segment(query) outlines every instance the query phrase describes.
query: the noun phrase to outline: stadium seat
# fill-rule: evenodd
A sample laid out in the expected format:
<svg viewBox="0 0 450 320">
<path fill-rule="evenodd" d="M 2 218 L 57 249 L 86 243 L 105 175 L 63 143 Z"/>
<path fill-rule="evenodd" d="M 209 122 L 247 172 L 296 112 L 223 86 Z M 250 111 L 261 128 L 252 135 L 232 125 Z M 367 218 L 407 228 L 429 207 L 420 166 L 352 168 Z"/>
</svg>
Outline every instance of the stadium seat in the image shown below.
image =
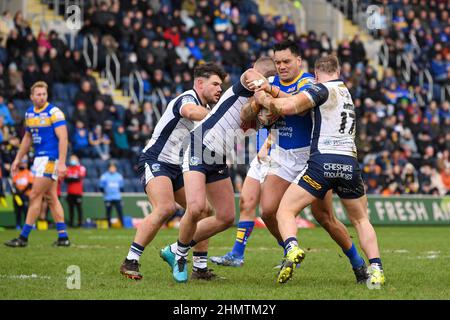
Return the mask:
<svg viewBox="0 0 450 320">
<path fill-rule="evenodd" d="M 79 87 L 78 84 L 72 83 L 68 83 L 70 84 L 66 84 L 66 89 L 68 93 L 68 95 L 71 101 L 74 101 L 76 95 L 79 91 Z"/>
<path fill-rule="evenodd" d="M 134 186 L 133 185 L 133 181 L 130 179 L 125 178 L 124 181 L 124 192 L 135 192 Z"/>
<path fill-rule="evenodd" d="M 127 168 L 128 172 L 127 173 L 128 177 L 133 178 L 139 178 L 137 171 L 136 171 L 131 163 L 130 163 Z"/>
<path fill-rule="evenodd" d="M 66 111 L 65 112 L 66 118 L 71 119 L 73 115 L 75 110 L 75 106 L 73 104 L 69 103 L 68 102 L 65 106 Z"/>
<path fill-rule="evenodd" d="M 135 173 L 131 162 L 127 159 L 121 159 L 118 164 L 120 173 L 125 177 L 128 178 L 132 178 L 136 177 L 136 173 Z"/>
<path fill-rule="evenodd" d="M 100 176 L 108 170 L 109 161 L 107 161 L 100 159 L 93 159 L 94 163 L 95 168 L 96 167 L 99 174 L 99 176 Z"/>
<path fill-rule="evenodd" d="M 97 186 L 97 179 L 93 179 L 85 178 L 83 184 L 84 192 L 99 192 L 99 190 Z"/>
<path fill-rule="evenodd" d="M 68 94 L 64 84 L 62 83 L 57 83 L 59 82 L 55 83 L 54 82 L 52 89 L 52 97 L 54 101 L 58 100 L 63 102 L 70 101 L 70 98 Z"/>
<path fill-rule="evenodd" d="M 95 179 L 99 178 L 99 174 L 97 168 L 93 165 L 92 165 L 88 167 L 84 166 L 86 167 L 86 177 L 88 178 Z"/>
<path fill-rule="evenodd" d="M 88 172 L 90 168 L 94 167 L 94 160 L 90 158 L 81 158 L 80 160 L 80 164 L 84 166 L 84 168 L 85 166 Z"/>
<path fill-rule="evenodd" d="M 134 189 L 134 192 L 139 192 L 137 193 L 143 192 L 143 187 L 140 181 L 141 180 L 137 178 L 133 178 L 132 180 Z"/>
</svg>

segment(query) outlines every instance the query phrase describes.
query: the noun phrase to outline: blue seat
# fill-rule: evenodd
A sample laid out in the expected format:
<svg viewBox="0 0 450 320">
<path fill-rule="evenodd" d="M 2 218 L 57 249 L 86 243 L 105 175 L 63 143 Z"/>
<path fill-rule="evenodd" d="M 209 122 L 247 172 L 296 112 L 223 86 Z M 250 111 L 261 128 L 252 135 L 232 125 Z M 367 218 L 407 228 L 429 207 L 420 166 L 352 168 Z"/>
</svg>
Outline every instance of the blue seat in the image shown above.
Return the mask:
<svg viewBox="0 0 450 320">
<path fill-rule="evenodd" d="M 64 112 L 66 116 L 66 118 L 71 119 L 73 116 L 75 110 L 75 106 L 73 104 L 69 103 L 67 104 L 66 104 L 65 108 L 65 112 Z"/>
<path fill-rule="evenodd" d="M 80 160 L 80 164 L 84 166 L 84 168 L 85 166 L 88 172 L 90 168 L 94 167 L 94 163 L 93 159 L 89 158 L 81 158 Z"/>
<path fill-rule="evenodd" d="M 13 103 L 15 107 L 16 107 L 20 114 L 24 114 L 28 108 L 32 105 L 32 102 L 29 100 L 17 99 L 13 99 Z"/>
<path fill-rule="evenodd" d="M 83 186 L 84 192 L 97 192 L 99 191 L 97 185 L 97 179 L 95 179 L 85 178 L 83 182 Z"/>
<path fill-rule="evenodd" d="M 124 192 L 136 192 L 133 190 L 135 190 L 134 188 L 133 181 L 130 179 L 125 178 L 124 181 Z"/>
<path fill-rule="evenodd" d="M 93 165 L 92 165 L 88 167 L 84 166 L 86 167 L 86 177 L 88 178 L 95 179 L 99 178 L 99 174 L 97 168 Z"/>
<path fill-rule="evenodd" d="M 76 95 L 79 91 L 79 85 L 75 83 L 68 83 L 70 84 L 66 84 L 66 88 L 68 96 L 70 100 L 70 101 L 74 101 L 74 99 Z"/>
<path fill-rule="evenodd" d="M 134 167 L 130 165 L 129 167 L 128 165 L 128 174 L 130 178 L 139 178 L 139 176 L 137 172 L 134 168 Z"/>
<path fill-rule="evenodd" d="M 144 192 L 142 182 L 141 184 L 140 179 L 136 178 L 133 178 L 132 181 L 133 181 L 134 191 L 135 192 L 139 193 Z"/>
<path fill-rule="evenodd" d="M 129 161 L 131 160 L 126 159 L 122 159 L 120 162 L 120 170 L 122 174 L 128 178 L 133 178 L 137 176 L 137 173 L 134 171 L 132 162 Z"/>
<path fill-rule="evenodd" d="M 52 97 L 56 102 L 56 100 L 64 102 L 69 101 L 70 101 L 70 98 L 67 91 L 65 85 L 62 83 L 57 83 L 54 83 L 52 89 Z"/>
<path fill-rule="evenodd" d="M 94 165 L 96 168 L 98 172 L 99 176 L 100 176 L 108 170 L 109 161 L 107 161 L 100 159 L 94 159 Z"/>
</svg>

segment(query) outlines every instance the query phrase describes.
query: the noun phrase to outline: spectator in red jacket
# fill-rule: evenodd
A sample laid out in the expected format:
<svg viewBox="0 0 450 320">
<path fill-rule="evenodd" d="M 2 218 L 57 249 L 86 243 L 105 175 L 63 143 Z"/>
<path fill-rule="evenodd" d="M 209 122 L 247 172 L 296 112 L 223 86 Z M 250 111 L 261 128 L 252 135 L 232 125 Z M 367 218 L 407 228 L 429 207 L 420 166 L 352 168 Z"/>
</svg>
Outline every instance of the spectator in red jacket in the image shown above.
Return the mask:
<svg viewBox="0 0 450 320">
<path fill-rule="evenodd" d="M 76 155 L 72 155 L 69 161 L 69 165 L 67 168 L 67 173 L 65 179 L 66 184 L 67 182 L 67 201 L 69 208 L 69 216 L 70 214 L 69 226 L 74 227 L 74 210 L 76 207 L 78 214 L 78 227 L 81 227 L 83 219 L 82 201 L 83 191 L 83 180 L 86 175 L 86 168 L 79 163 L 79 159 Z"/>
</svg>

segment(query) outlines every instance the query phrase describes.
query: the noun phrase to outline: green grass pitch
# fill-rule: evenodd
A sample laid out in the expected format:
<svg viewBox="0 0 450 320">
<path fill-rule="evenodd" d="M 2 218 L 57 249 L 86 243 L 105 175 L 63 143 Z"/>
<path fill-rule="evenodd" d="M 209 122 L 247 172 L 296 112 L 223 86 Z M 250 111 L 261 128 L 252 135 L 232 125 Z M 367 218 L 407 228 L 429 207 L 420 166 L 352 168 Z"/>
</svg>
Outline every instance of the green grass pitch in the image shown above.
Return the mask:
<svg viewBox="0 0 450 320">
<path fill-rule="evenodd" d="M 186 284 L 178 284 L 173 281 L 169 268 L 159 257 L 159 249 L 177 239 L 177 230 L 163 229 L 146 249 L 141 259 L 143 280 L 138 282 L 124 278 L 118 270 L 134 237 L 135 230 L 68 230 L 73 245 L 69 248 L 57 248 L 50 246 L 57 236 L 55 230 L 32 231 L 28 248 L 10 248 L 0 245 L 0 299 L 193 299 L 216 299 L 376 299 L 450 299 L 450 227 L 376 227 L 387 281 L 381 289 L 370 289 L 364 285 L 356 285 L 348 260 L 323 229 L 300 229 L 298 233 L 300 244 L 306 251 L 306 257 L 300 269 L 295 270 L 293 279 L 283 286 L 275 282 L 277 270 L 272 269 L 282 259 L 282 250 L 265 229 L 255 229 L 247 247 L 244 268 L 221 267 L 208 263 L 223 279 L 210 282 L 200 281 L 190 281 Z M 235 227 L 210 239 L 209 255 L 221 255 L 229 250 L 234 241 Z M 72 290 L 67 289 L 67 268 L 72 265 L 79 266 L 81 273 L 81 289 Z M 0 233 L 1 244 L 18 235 L 17 231 L 7 230 Z M 355 229 L 350 229 L 352 236 L 356 239 Z"/>
</svg>

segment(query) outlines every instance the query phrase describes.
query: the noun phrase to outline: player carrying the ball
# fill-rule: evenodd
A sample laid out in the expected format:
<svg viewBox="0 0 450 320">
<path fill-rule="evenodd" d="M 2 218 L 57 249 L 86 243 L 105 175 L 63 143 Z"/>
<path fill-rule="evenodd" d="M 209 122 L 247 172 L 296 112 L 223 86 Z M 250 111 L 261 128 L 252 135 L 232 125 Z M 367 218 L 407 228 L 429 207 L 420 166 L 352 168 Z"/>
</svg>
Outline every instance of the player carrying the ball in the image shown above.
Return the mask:
<svg viewBox="0 0 450 320">
<path fill-rule="evenodd" d="M 361 174 L 356 156 L 357 152 L 355 143 L 356 121 L 355 108 L 350 94 L 343 81 L 339 79 L 340 69 L 338 60 L 335 56 L 329 55 L 318 59 L 315 64 L 315 73 L 317 84 L 294 96 L 283 98 L 274 98 L 261 91 L 257 92 L 255 96 L 257 103 L 276 115 L 282 116 L 300 114 L 311 109 L 313 113 L 313 123 L 310 156 L 306 166 L 287 190 L 282 199 L 276 215 L 279 231 L 284 242 L 284 247 L 287 252 L 278 276 L 278 283 L 286 283 L 292 276 L 295 268 L 304 258 L 305 254 L 298 244 L 295 216 L 306 207 L 318 199 L 328 203 L 332 198 L 325 198 L 328 192 L 333 189 L 338 195 L 347 211 L 349 219 L 357 231 L 361 246 L 370 263 L 369 272 L 369 281 L 373 284 L 384 284 L 385 280 L 375 231 L 369 220 L 367 208 L 367 199 Z"/>
<path fill-rule="evenodd" d="M 259 154 L 261 159 L 265 151 L 271 155 L 261 162 L 255 158 L 252 162 L 242 190 L 240 204 L 241 213 L 234 247 L 231 252 L 219 257 L 210 257 L 211 261 L 217 264 L 227 266 L 242 266 L 244 262 L 244 253 L 247 242 L 253 228 L 254 224 L 256 206 L 260 200 L 262 218 L 270 232 L 276 239 L 279 245 L 284 249 L 284 242 L 278 230 L 276 215 L 280 202 L 285 192 L 298 175 L 305 167 L 309 157 L 312 127 L 311 113 L 307 110 L 300 115 L 296 114 L 283 116 L 275 124 L 268 139 Z M 299 46 L 291 40 L 286 40 L 274 46 L 274 61 L 277 71 L 273 81 L 265 81 L 257 87 L 252 81 L 247 83 L 251 90 L 263 90 L 274 97 L 287 97 L 298 94 L 315 84 L 313 74 L 301 71 L 301 60 Z M 356 278 L 357 283 L 364 283 L 368 277 L 365 262 L 359 254 L 346 228 L 333 214 L 332 199 L 332 193 L 330 190 L 325 196 L 326 201 L 314 201 L 311 205 L 311 210 L 314 217 L 340 247 L 349 260 Z M 257 107 L 253 115 L 248 112 L 248 117 L 254 116 L 258 111 Z M 244 107 L 242 112 L 252 109 Z"/>
</svg>

